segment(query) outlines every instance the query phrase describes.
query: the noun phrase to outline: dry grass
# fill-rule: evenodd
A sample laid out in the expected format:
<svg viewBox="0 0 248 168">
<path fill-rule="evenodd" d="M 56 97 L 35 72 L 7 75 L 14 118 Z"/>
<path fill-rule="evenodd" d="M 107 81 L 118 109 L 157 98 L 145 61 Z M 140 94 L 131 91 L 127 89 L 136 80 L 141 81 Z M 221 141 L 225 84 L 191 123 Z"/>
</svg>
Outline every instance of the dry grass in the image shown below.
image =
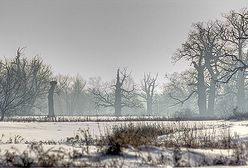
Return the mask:
<svg viewBox="0 0 248 168">
<path fill-rule="evenodd" d="M 39 166 L 46 167 L 51 167 L 62 166 L 64 165 L 63 160 L 65 156 L 65 151 L 61 148 L 58 150 L 53 150 L 53 148 L 48 148 L 50 149 L 45 150 L 41 144 L 38 144 L 34 143 L 30 145 L 29 145 L 27 149 L 22 152 L 21 153 L 18 149 L 12 148 L 12 151 L 7 150 L 4 155 L 3 158 L 2 166 L 6 166 L 25 167 L 35 167 Z"/>
<path fill-rule="evenodd" d="M 168 160 L 172 166 L 190 166 L 191 162 L 185 159 L 186 154 L 184 148 L 201 148 L 230 149 L 234 151 L 232 155 L 223 157 L 217 157 L 213 160 L 204 162 L 204 158 L 197 166 L 218 165 L 242 165 L 246 164 L 248 147 L 242 143 L 238 138 L 238 136 L 232 135 L 227 125 L 215 125 L 199 123 L 190 124 L 189 122 L 170 122 L 163 124 L 150 124 L 146 123 L 126 124 L 114 126 L 112 130 L 108 131 L 105 136 L 97 140 L 91 137 L 89 130 L 78 130 L 74 137 L 68 137 L 64 143 L 81 150 L 74 150 L 69 152 L 62 148 L 57 149 L 51 148 L 45 150 L 41 143 L 30 143 L 25 151 L 21 152 L 17 150 L 7 151 L 1 160 L 0 166 L 36 167 L 66 167 L 85 166 L 90 167 L 94 166 L 119 165 L 118 167 L 123 167 L 125 156 L 126 155 L 125 150 L 134 149 L 138 152 L 136 158 L 142 160 L 141 165 L 148 165 L 152 166 L 161 165 L 168 165 Z M 154 159 L 152 155 L 142 156 L 142 147 L 148 147 L 151 146 L 156 146 L 156 148 L 173 150 L 171 157 L 166 159 L 166 158 L 162 153 L 160 158 Z M 98 147 L 97 153 L 93 154 L 88 150 L 90 146 Z M 101 163 L 98 161 L 105 157 L 110 158 L 108 161 Z M 118 155 L 120 156 L 110 157 L 105 155 Z M 203 154 L 197 156 L 205 157 Z M 15 143 L 14 139 L 11 143 Z M 100 144 L 104 148 L 99 147 Z"/>
<path fill-rule="evenodd" d="M 206 128 L 199 128 L 199 126 L 195 124 L 195 125 L 191 126 L 187 125 L 179 125 L 178 131 L 172 134 L 167 135 L 160 138 L 158 144 L 159 144 L 165 147 L 180 147 L 191 148 L 220 149 L 228 149 L 235 148 L 236 144 L 239 140 L 239 136 L 230 132 L 230 128 L 226 125 L 218 127 Z"/>
<path fill-rule="evenodd" d="M 106 151 L 107 154 L 119 155 L 121 152 L 121 148 L 131 146 L 136 148 L 143 145 L 151 145 L 161 147 L 167 147 L 171 148 L 178 147 L 192 148 L 219 149 L 230 149 L 235 148 L 239 138 L 238 136 L 230 132 L 230 128 L 226 125 L 213 126 L 209 126 L 202 124 L 190 124 L 186 122 L 183 123 L 179 122 L 174 123 L 160 124 L 127 124 L 114 126 L 111 132 L 106 135 L 108 136 L 101 138 L 100 142 L 108 147 Z"/>
<path fill-rule="evenodd" d="M 171 129 L 166 129 L 161 125 L 143 125 L 139 124 L 137 125 L 131 124 L 127 124 L 129 125 L 122 125 L 113 127 L 112 133 L 100 140 L 105 143 L 109 146 L 106 152 L 108 154 L 110 154 L 117 155 L 121 153 L 121 148 L 130 146 L 137 147 L 142 145 L 146 145 L 151 144 L 155 141 L 158 136 L 171 133 L 175 130 Z"/>
</svg>

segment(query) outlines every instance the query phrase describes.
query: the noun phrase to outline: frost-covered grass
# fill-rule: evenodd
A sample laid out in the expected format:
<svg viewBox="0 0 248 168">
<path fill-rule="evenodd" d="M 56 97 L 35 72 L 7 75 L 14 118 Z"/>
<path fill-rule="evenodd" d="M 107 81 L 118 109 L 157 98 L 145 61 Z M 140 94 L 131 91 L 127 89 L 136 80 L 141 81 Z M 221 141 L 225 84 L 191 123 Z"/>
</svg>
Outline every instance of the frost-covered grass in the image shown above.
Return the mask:
<svg viewBox="0 0 248 168">
<path fill-rule="evenodd" d="M 230 166 L 247 164 L 247 156 L 248 121 L 229 121 L 220 120 L 216 121 L 134 121 L 102 122 L 0 122 L 0 152 L 1 166 L 28 166 L 48 166 L 44 164 L 49 162 L 49 166 L 80 166 L 93 167 L 100 166 L 129 167 L 136 167 L 153 166 L 157 167 L 172 166 L 198 166 L 223 165 Z M 115 153 L 109 152 L 114 148 L 119 148 L 119 152 Z"/>
</svg>

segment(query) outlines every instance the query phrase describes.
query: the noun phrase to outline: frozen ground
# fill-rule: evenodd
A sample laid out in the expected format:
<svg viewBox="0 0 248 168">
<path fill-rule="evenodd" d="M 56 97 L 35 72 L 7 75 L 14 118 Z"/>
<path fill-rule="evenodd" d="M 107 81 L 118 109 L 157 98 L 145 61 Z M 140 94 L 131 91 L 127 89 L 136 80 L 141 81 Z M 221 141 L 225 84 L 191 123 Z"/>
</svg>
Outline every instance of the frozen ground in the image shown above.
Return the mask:
<svg viewBox="0 0 248 168">
<path fill-rule="evenodd" d="M 0 122 L 0 135 L 3 134 L 7 137 L 12 137 L 16 135 L 20 135 L 26 140 L 30 141 L 35 140 L 35 141 L 46 140 L 53 140 L 58 141 L 75 135 L 78 129 L 89 129 L 90 134 L 94 136 L 98 136 L 103 135 L 110 131 L 113 126 L 124 124 L 134 123 L 156 124 L 160 124 L 175 123 L 174 121 L 168 122 L 170 121 L 148 121 L 150 122 L 145 121 L 131 122 L 124 121 L 122 122 Z M 189 121 L 191 122 L 185 121 L 181 121 L 181 123 L 188 123 L 192 124 L 197 123 L 201 124 L 203 123 L 210 126 L 216 126 L 224 124 L 227 126 L 230 126 L 232 132 L 236 132 L 238 134 L 242 137 L 248 137 L 248 121 L 237 122 L 235 121 L 224 121 L 220 120 L 218 121 Z"/>
<path fill-rule="evenodd" d="M 139 123 L 150 124 L 168 124 L 168 123 L 172 124 L 176 122 L 162 121 L 152 121 L 146 122 L 144 121 L 140 122 L 66 122 L 0 122 L 0 129 L 1 141 L 0 143 L 1 155 L 7 150 L 12 150 L 11 147 L 14 147 L 21 151 L 26 149 L 28 142 L 37 141 L 51 141 L 60 142 L 65 141 L 67 137 L 74 137 L 79 129 L 85 130 L 88 129 L 90 134 L 94 137 L 106 136 L 105 135 L 111 132 L 111 128 L 117 125 L 131 123 L 135 124 Z M 137 167 L 169 167 L 174 165 L 173 157 L 176 150 L 162 147 L 146 146 L 142 146 L 137 149 L 131 147 L 124 150 L 123 156 L 117 157 L 103 156 L 99 154 L 99 150 L 94 146 L 90 146 L 89 161 L 95 162 L 100 160 L 105 165 L 112 166 Z M 206 162 L 212 163 L 216 159 L 222 159 L 223 162 L 232 162 L 233 151 L 224 149 L 181 149 L 182 165 L 187 166 L 199 166 Z M 218 129 L 229 128 L 231 135 L 237 134 L 240 138 L 240 141 L 244 142 L 248 140 L 248 121 L 227 121 L 219 120 L 217 121 L 181 121 L 181 123 L 205 125 L 210 129 L 215 126 Z M 47 145 L 43 148 L 49 148 L 51 147 L 59 149 L 61 147 L 65 148 L 67 151 L 80 150 L 80 148 L 70 146 L 65 144 Z M 16 143 L 6 143 L 11 137 L 12 139 L 19 134 L 24 139 L 21 141 Z M 92 166 L 100 166 L 95 164 Z M 239 166 L 243 168 L 247 166 Z M 163 136 L 159 137 L 163 139 Z"/>
</svg>

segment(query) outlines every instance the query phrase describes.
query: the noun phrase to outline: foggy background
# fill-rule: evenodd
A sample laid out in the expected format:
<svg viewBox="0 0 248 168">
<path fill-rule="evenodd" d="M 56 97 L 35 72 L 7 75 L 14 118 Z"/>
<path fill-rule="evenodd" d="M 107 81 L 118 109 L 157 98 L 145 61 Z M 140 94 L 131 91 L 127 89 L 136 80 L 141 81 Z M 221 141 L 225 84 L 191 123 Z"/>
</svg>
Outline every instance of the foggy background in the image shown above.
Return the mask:
<svg viewBox="0 0 248 168">
<path fill-rule="evenodd" d="M 51 65 L 54 72 L 57 73 L 73 75 L 79 74 L 86 79 L 93 76 L 101 76 L 103 80 L 110 80 L 114 78 L 117 67 L 128 67 L 135 79 L 135 81 L 139 81 L 143 76 L 143 72 L 159 73 L 159 82 L 164 82 L 164 74 L 186 69 L 186 63 L 181 62 L 174 66 L 171 62 L 171 57 L 178 47 L 184 42 L 193 22 L 213 20 L 216 18 L 221 18 L 221 13 L 239 9 L 248 5 L 247 0 L 182 0 L 103 0 L 105 1 L 97 0 L 24 0 L 0 0 L 0 57 L 14 57 L 17 47 L 26 47 L 25 52 L 25 57 L 32 57 L 38 54 L 43 58 L 45 62 Z"/>
</svg>

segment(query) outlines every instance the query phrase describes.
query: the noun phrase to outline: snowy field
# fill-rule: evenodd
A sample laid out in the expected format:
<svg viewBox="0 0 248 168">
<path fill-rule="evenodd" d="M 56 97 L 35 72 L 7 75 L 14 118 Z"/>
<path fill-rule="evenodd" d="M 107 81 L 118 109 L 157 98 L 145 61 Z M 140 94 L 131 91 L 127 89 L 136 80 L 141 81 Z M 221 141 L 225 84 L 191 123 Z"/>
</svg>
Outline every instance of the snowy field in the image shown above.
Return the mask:
<svg viewBox="0 0 248 168">
<path fill-rule="evenodd" d="M 99 139 L 111 133 L 113 127 L 117 127 L 123 125 L 127 125 L 131 123 L 135 125 L 155 125 L 167 125 L 171 126 L 181 124 L 196 126 L 197 125 L 203 129 L 197 136 L 197 138 L 201 138 L 201 134 L 207 133 L 208 131 L 215 132 L 214 136 L 220 136 L 223 134 L 223 130 L 228 130 L 228 134 L 232 136 L 238 137 L 239 144 L 245 144 L 248 139 L 248 121 L 229 121 L 220 120 L 216 121 L 182 121 L 178 122 L 170 121 L 149 121 L 129 122 L 125 121 L 119 122 L 0 122 L 0 144 L 1 154 L 3 157 L 7 150 L 12 151 L 17 151 L 21 153 L 26 150 L 29 145 L 34 142 L 43 144 L 43 149 L 62 149 L 68 153 L 74 150 L 78 151 L 87 149 L 87 152 L 84 152 L 84 156 L 74 162 L 74 166 L 78 165 L 82 166 L 82 162 L 90 167 L 98 166 L 131 167 L 175 167 L 175 153 L 180 153 L 180 166 L 203 166 L 230 165 L 235 165 L 234 161 L 236 158 L 234 153 L 238 150 L 226 149 L 208 149 L 182 148 L 178 149 L 159 146 L 145 145 L 134 148 L 130 146 L 124 148 L 121 156 L 111 156 L 102 154 L 103 147 L 92 145 L 82 146 L 69 143 L 67 138 L 74 137 L 78 134 L 78 130 L 87 130 L 92 139 Z M 157 141 L 163 141 L 163 139 L 171 135 L 162 135 L 158 137 Z M 180 133 L 173 133 L 173 138 L 178 138 Z M 242 164 L 238 167 L 245 167 L 246 161 L 242 161 Z M 247 156 L 246 151 L 241 154 Z"/>
<path fill-rule="evenodd" d="M 4 136 L 8 138 L 13 136 L 18 135 L 22 136 L 25 140 L 32 141 L 32 140 L 39 141 L 52 140 L 57 141 L 62 140 L 68 137 L 74 136 L 78 129 L 84 129 L 82 130 L 88 129 L 92 136 L 100 136 L 102 133 L 103 135 L 108 131 L 110 131 L 112 127 L 119 125 L 127 124 L 131 123 L 142 124 L 158 124 L 179 123 L 174 121 L 140 121 L 136 122 L 126 121 L 121 122 L 0 122 L 0 135 L 4 134 Z M 241 138 L 245 140 L 248 136 L 248 121 L 229 121 L 219 120 L 217 121 L 180 121 L 180 123 L 189 123 L 193 125 L 196 124 L 217 127 L 220 125 L 225 125 L 225 127 L 230 127 L 230 131 L 234 134 L 238 134 Z"/>
<path fill-rule="evenodd" d="M 4 134 L 6 138 L 13 137 L 16 135 L 22 136 L 25 140 L 32 141 L 41 141 L 50 140 L 59 141 L 65 139 L 66 137 L 70 137 L 75 135 L 78 129 L 89 129 L 90 134 L 93 136 L 99 136 L 102 134 L 104 135 L 108 131 L 110 131 L 112 127 L 119 125 L 127 124 L 131 123 L 142 124 L 166 124 L 170 123 L 172 124 L 177 122 L 171 121 L 172 122 L 166 121 L 140 121 L 136 122 L 125 121 L 121 122 L 0 122 L 0 135 Z M 248 137 L 248 121 L 238 122 L 223 121 L 196 121 L 192 122 L 185 121 L 181 121 L 181 123 L 188 123 L 192 124 L 192 125 L 196 123 L 203 124 L 210 126 L 216 126 L 224 124 L 231 127 L 231 131 L 236 133 L 243 137 Z"/>
</svg>

